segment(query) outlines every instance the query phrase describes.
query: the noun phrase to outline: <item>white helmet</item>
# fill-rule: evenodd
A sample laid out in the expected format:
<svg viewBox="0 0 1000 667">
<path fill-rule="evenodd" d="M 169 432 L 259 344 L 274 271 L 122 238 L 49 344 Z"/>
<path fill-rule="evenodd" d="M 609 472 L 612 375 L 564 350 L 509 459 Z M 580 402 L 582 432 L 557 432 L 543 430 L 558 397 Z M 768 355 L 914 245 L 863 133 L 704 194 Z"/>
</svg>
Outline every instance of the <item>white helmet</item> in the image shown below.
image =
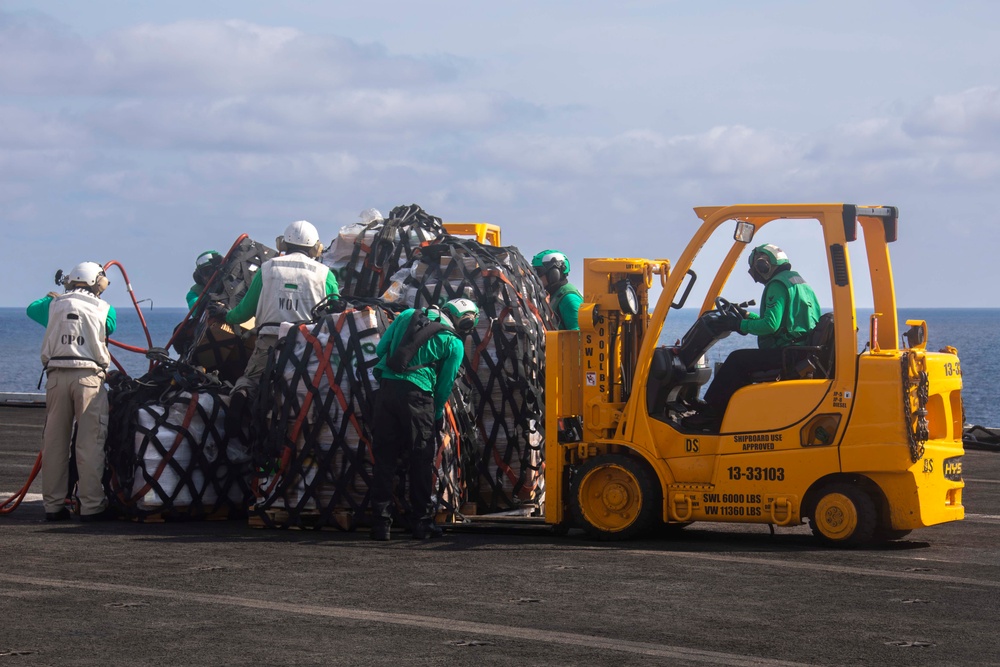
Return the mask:
<svg viewBox="0 0 1000 667">
<path fill-rule="evenodd" d="M 457 332 L 464 334 L 469 332 L 477 326 L 479 319 L 479 309 L 476 303 L 469 299 L 465 298 L 457 298 L 451 300 L 444 304 L 442 310 L 451 321 Z"/>
<path fill-rule="evenodd" d="M 287 246 L 291 245 L 311 249 L 309 254 L 314 257 L 318 257 L 322 252 L 323 246 L 320 240 L 318 232 L 314 225 L 305 220 L 301 220 L 292 223 L 287 227 L 283 235 L 276 239 L 276 243 L 278 250 L 283 252 L 287 251 Z"/>
<path fill-rule="evenodd" d="M 312 247 L 319 243 L 320 238 L 316 227 L 306 220 L 300 220 L 290 224 L 284 232 L 283 239 L 285 243 L 305 247 Z"/>
<path fill-rule="evenodd" d="M 83 262 L 76 265 L 63 279 L 63 284 L 67 287 L 74 283 L 81 283 L 92 289 L 95 293 L 100 294 L 106 289 L 109 283 L 103 268 L 101 265 L 93 262 Z"/>
</svg>

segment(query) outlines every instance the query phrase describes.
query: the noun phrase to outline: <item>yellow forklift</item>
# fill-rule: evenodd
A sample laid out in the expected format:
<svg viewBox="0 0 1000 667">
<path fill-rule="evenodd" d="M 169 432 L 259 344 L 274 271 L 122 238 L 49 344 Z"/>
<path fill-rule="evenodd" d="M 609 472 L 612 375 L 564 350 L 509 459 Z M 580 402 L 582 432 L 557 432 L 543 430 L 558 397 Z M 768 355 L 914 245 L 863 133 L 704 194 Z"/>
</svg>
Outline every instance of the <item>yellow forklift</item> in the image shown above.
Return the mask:
<svg viewBox="0 0 1000 667">
<path fill-rule="evenodd" d="M 546 522 L 561 528 L 579 526 L 596 539 L 628 539 L 660 524 L 682 527 L 696 521 L 741 522 L 794 526 L 808 519 L 813 533 L 827 544 L 846 546 L 897 539 L 917 528 L 963 519 L 961 372 L 956 350 L 927 351 L 927 323 L 912 319 L 902 333 L 898 321 L 888 244 L 896 240 L 899 214 L 895 207 L 836 204 L 782 204 L 695 208 L 702 225 L 673 268 L 667 260 L 627 259 L 585 259 L 580 331 L 548 332 L 546 340 Z M 735 307 L 720 294 L 735 265 L 746 257 L 756 233 L 776 219 L 821 227 L 833 304 L 804 345 L 788 348 L 780 367 L 759 374 L 731 398 L 717 433 L 686 428 L 684 419 L 695 411 L 700 390 L 712 376 L 704 354 L 725 335 L 714 322 Z M 717 229 L 731 224 L 734 240 L 709 287 L 696 322 L 674 346 L 658 344 L 668 315 L 684 305 L 697 276 L 692 269 L 694 258 Z M 867 322 L 858 322 L 848 246 L 857 240 L 861 228 L 875 311 Z M 663 290 L 650 314 L 650 290 L 658 280 Z"/>
</svg>

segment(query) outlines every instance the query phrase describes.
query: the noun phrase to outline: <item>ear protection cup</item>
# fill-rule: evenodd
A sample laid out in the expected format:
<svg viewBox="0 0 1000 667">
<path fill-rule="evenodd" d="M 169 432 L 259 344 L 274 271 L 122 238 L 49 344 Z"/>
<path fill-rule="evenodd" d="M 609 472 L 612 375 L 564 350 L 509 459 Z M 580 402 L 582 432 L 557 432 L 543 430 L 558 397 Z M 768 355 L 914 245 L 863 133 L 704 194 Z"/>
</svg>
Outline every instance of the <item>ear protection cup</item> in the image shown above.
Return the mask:
<svg viewBox="0 0 1000 667">
<path fill-rule="evenodd" d="M 93 292 L 97 295 L 101 295 L 107 288 L 109 286 L 110 282 L 104 273 L 102 272 L 97 278 L 93 287 L 92 288 Z"/>
<path fill-rule="evenodd" d="M 766 282 L 770 278 L 774 268 L 770 261 L 769 257 L 764 253 L 755 251 L 752 266 L 753 270 L 761 277 L 762 281 Z"/>
<path fill-rule="evenodd" d="M 286 252 L 286 245 L 283 236 L 277 236 L 275 241 L 276 249 L 280 252 Z"/>
<path fill-rule="evenodd" d="M 547 269 L 545 275 L 549 285 L 554 285 L 562 280 L 563 276 L 563 271 L 559 265 L 553 265 Z"/>
</svg>

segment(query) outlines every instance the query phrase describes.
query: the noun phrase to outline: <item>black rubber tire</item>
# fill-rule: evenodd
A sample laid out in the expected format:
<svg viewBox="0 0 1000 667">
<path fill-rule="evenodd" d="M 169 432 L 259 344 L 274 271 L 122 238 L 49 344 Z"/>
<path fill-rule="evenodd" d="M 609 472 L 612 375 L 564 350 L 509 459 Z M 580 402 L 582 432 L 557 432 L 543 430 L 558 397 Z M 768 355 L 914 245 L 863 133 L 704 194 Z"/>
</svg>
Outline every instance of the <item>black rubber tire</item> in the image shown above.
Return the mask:
<svg viewBox="0 0 1000 667">
<path fill-rule="evenodd" d="M 653 474 L 644 463 L 632 457 L 620 455 L 606 455 L 591 458 L 579 467 L 574 476 L 569 501 L 572 516 L 576 525 L 584 530 L 589 537 L 604 541 L 632 539 L 648 531 L 660 521 L 662 508 L 660 485 Z M 614 520 L 602 525 L 595 513 L 588 519 L 588 512 L 593 513 L 602 504 L 595 496 L 611 496 L 613 501 L 619 497 L 624 504 L 622 514 L 629 515 L 631 519 Z M 586 490 L 595 495 L 586 508 L 582 506 L 581 496 Z M 616 480 L 605 485 L 596 477 L 605 471 Z M 618 513 L 611 509 L 607 514 Z"/>
<path fill-rule="evenodd" d="M 868 493 L 857 485 L 840 482 L 825 486 L 820 492 L 809 523 L 814 535 L 828 546 L 843 547 L 855 547 L 872 542 L 878 525 L 878 515 L 874 501 Z M 821 521 L 816 519 L 822 513 Z"/>
</svg>

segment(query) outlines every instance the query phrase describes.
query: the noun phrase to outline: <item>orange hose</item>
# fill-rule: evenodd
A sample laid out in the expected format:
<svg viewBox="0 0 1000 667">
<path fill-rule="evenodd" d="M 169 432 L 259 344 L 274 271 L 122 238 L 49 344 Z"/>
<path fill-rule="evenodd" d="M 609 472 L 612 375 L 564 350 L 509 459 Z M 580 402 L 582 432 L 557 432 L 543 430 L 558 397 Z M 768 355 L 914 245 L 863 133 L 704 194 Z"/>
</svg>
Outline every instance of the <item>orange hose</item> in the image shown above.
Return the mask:
<svg viewBox="0 0 1000 667">
<path fill-rule="evenodd" d="M 174 343 L 177 336 L 183 329 L 183 325 L 189 321 L 193 313 L 206 298 L 207 290 L 203 290 L 194 304 L 190 308 L 180 324 L 176 327 L 175 331 L 165 346 L 166 350 Z M 250 237 L 245 233 L 239 236 L 227 252 L 219 266 L 224 266 L 231 256 L 238 248 L 242 241 Z M 205 285 L 211 285 L 219 273 L 219 269 L 217 268 Z M 191 347 L 197 346 L 198 341 L 195 341 Z"/>
<path fill-rule="evenodd" d="M 4 515 L 12 513 L 21 503 L 26 495 L 31 485 L 41 470 L 42 455 L 41 451 L 36 458 L 34 465 L 27 481 L 23 487 L 13 495 L 0 504 L 0 515 Z"/>
</svg>

